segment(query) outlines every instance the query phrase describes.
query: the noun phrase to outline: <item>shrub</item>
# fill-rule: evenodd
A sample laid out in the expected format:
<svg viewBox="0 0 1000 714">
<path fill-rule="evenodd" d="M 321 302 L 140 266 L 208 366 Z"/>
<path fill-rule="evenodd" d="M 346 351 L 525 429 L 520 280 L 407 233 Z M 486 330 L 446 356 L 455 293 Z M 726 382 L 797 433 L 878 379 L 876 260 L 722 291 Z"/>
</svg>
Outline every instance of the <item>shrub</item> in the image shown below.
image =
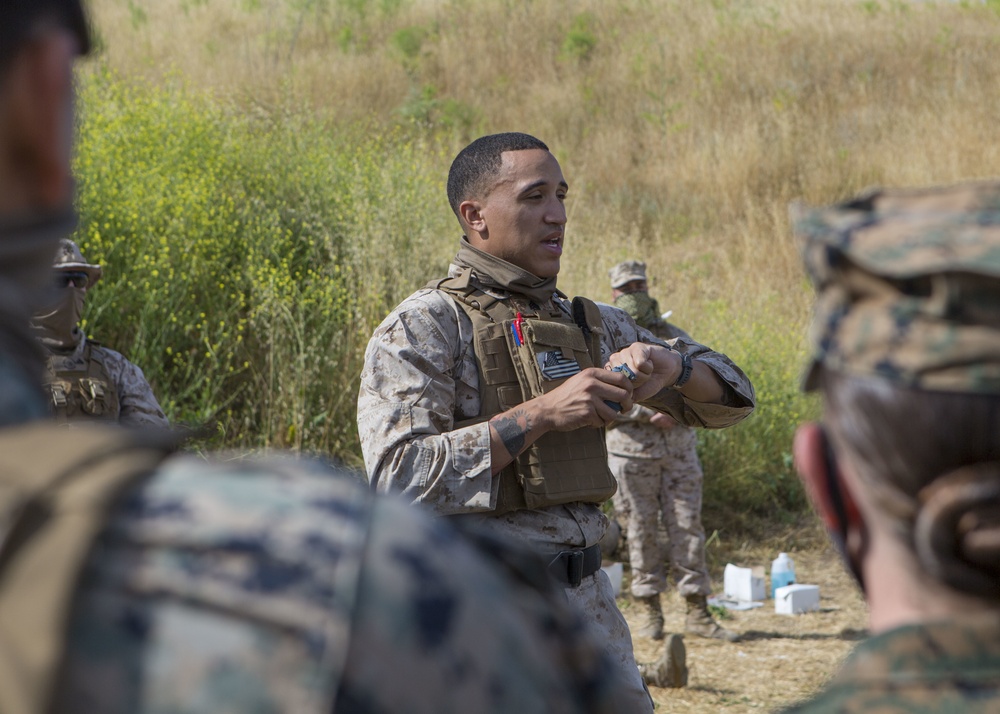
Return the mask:
<svg viewBox="0 0 1000 714">
<path fill-rule="evenodd" d="M 178 86 L 129 85 L 106 73 L 85 80 L 81 92 L 82 119 L 77 164 L 81 226 L 78 238 L 87 257 L 105 265 L 105 278 L 89 298 L 84 327 L 99 340 L 122 350 L 144 369 L 170 418 L 179 422 L 214 425 L 214 442 L 236 447 L 288 446 L 351 458 L 357 454 L 354 400 L 362 350 L 375 325 L 401 295 L 443 269 L 448 251 L 436 249 L 433 260 L 421 251 L 441 241 L 426 236 L 448 221 L 442 186 L 429 175 L 434 150 L 400 135 L 379 138 L 346 136 L 305 118 L 235 114 Z M 414 205 L 443 206 L 437 215 L 411 210 Z"/>
</svg>

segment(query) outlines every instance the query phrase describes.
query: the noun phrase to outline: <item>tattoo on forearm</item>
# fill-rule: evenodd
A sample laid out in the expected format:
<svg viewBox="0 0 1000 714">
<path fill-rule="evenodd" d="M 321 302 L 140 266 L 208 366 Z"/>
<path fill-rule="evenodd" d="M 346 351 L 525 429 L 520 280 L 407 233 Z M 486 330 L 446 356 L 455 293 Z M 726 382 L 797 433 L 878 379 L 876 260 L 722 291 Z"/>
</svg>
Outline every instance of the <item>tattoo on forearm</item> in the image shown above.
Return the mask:
<svg viewBox="0 0 1000 714">
<path fill-rule="evenodd" d="M 509 416 L 500 416 L 490 421 L 510 455 L 517 457 L 525 447 L 526 436 L 531 427 L 526 413 L 522 410 L 518 409 Z"/>
</svg>

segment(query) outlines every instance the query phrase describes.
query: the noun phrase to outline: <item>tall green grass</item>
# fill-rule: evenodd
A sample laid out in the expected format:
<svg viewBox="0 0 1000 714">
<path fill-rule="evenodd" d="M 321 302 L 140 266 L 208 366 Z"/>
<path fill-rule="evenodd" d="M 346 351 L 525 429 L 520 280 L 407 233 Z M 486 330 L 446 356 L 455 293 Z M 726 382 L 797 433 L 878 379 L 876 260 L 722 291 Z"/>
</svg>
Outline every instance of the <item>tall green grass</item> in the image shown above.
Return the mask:
<svg viewBox="0 0 1000 714">
<path fill-rule="evenodd" d="M 741 364 L 757 387 L 759 411 L 745 423 L 700 439 L 706 474 L 706 511 L 719 519 L 744 513 L 795 516 L 805 504 L 789 463 L 794 425 L 816 414 L 817 404 L 797 390 L 811 299 L 786 217 L 790 200 L 831 203 L 874 183 L 920 184 L 996 174 L 1000 17 L 996 3 L 907 3 L 890 0 L 790 0 L 781 3 L 738 0 L 555 0 L 543 3 L 483 0 L 93 0 L 102 53 L 81 76 L 81 242 L 89 257 L 106 263 L 106 279 L 89 297 L 88 330 L 143 366 L 173 420 L 213 424 L 216 443 L 243 448 L 282 446 L 327 453 L 358 464 L 354 406 L 363 348 L 373 328 L 400 298 L 444 271 L 457 243 L 457 229 L 442 188 L 450 159 L 470 138 L 492 131 L 527 130 L 551 144 L 570 184 L 568 240 L 559 284 L 566 292 L 609 300 L 606 269 L 622 258 L 648 261 L 653 292 L 679 325 Z"/>
<path fill-rule="evenodd" d="M 104 264 L 104 280 L 88 297 L 85 326 L 96 338 L 121 349 L 145 371 L 169 416 L 177 422 L 213 427 L 217 442 L 234 447 L 287 447 L 323 452 L 354 461 L 357 453 L 354 401 L 362 351 L 375 325 L 410 286 L 446 270 L 448 253 L 443 192 L 438 148 L 400 136 L 363 137 L 343 134 L 305 116 L 259 117 L 219 105 L 175 85 L 130 84 L 106 72 L 86 78 L 81 91 L 82 118 L 77 163 L 82 221 L 79 240 L 87 258 Z"/>
</svg>

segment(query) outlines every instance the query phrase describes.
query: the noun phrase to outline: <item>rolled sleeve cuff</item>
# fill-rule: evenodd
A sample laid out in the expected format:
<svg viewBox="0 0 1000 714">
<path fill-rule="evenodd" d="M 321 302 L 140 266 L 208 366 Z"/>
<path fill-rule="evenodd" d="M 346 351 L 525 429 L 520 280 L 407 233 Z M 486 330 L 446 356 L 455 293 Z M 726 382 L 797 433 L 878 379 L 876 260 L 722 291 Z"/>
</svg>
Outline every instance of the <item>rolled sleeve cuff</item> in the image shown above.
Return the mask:
<svg viewBox="0 0 1000 714">
<path fill-rule="evenodd" d="M 465 507 L 462 511 L 488 511 L 495 507 L 499 481 L 492 474 L 489 423 L 484 422 L 452 431 L 446 435 L 450 445 L 453 469 L 456 476 L 455 484 L 457 500 L 463 503 Z"/>
</svg>

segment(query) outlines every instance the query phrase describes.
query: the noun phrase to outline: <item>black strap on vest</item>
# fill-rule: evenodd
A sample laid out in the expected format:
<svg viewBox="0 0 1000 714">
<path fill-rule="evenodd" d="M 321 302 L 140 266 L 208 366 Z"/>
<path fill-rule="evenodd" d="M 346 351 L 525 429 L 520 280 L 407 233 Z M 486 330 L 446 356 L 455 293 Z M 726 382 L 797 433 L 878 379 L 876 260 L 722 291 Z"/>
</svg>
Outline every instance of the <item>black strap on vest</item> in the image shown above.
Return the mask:
<svg viewBox="0 0 1000 714">
<path fill-rule="evenodd" d="M 583 549 L 564 550 L 552 557 L 548 566 L 548 573 L 563 586 L 578 587 L 584 578 L 594 574 L 601 567 L 602 557 L 599 544 L 595 544 Z"/>
</svg>

